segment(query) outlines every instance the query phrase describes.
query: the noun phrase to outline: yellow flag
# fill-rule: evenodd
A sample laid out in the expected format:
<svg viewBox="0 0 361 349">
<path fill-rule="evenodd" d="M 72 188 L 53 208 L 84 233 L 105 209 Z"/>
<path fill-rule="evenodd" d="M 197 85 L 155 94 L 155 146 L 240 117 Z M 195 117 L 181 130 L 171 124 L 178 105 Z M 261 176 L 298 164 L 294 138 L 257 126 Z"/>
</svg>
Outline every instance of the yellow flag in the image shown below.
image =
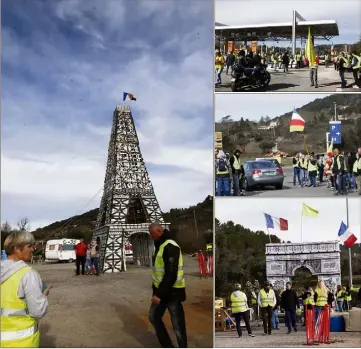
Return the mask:
<svg viewBox="0 0 361 349">
<path fill-rule="evenodd" d="M 310 207 L 303 203 L 302 206 L 302 216 L 314 217 L 318 217 L 317 216 L 319 212 L 319 211 Z"/>
<path fill-rule="evenodd" d="M 332 137 L 331 142 L 327 150 L 328 153 L 332 153 L 333 149 L 333 139 Z"/>
<path fill-rule="evenodd" d="M 305 54 L 309 61 L 309 65 L 310 67 L 315 64 L 315 53 L 313 44 L 312 40 L 311 31 L 310 27 L 308 27 L 308 35 L 307 44 L 305 50 Z"/>
</svg>

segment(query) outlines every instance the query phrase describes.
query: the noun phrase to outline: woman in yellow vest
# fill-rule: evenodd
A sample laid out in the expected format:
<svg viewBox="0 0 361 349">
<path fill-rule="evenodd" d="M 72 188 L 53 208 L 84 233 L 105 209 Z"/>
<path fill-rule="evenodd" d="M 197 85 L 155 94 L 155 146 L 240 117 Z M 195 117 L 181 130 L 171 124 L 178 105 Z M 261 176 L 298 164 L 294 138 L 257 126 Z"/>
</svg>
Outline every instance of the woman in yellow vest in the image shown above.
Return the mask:
<svg viewBox="0 0 361 349">
<path fill-rule="evenodd" d="M 316 318 L 317 319 L 320 312 L 324 310 L 325 305 L 327 305 L 331 297 L 330 298 L 330 293 L 323 280 L 319 280 L 316 287 L 314 295 L 315 308 L 315 312 Z"/>
<path fill-rule="evenodd" d="M 232 314 L 235 319 L 237 332 L 239 337 L 242 337 L 242 332 L 240 324 L 242 317 L 244 321 L 248 332 L 249 337 L 255 337 L 252 332 L 250 325 L 250 321 L 249 310 L 247 302 L 247 297 L 245 293 L 241 291 L 241 285 L 236 283 L 234 290 L 230 296 L 231 304 L 231 308 Z"/>
<path fill-rule="evenodd" d="M 38 348 L 40 343 L 39 324 L 39 320 L 45 316 L 48 308 L 48 303 L 47 296 L 51 287 L 45 289 L 39 274 L 25 262 L 30 262 L 33 252 L 34 238 L 32 234 L 22 231 L 12 233 L 7 237 L 4 243 L 4 248 L 7 255 L 7 260 L 1 262 L 1 348 Z"/>
<path fill-rule="evenodd" d="M 263 322 L 264 331 L 263 335 L 271 335 L 272 331 L 272 320 L 273 310 L 277 302 L 275 293 L 271 287 L 271 283 L 267 281 L 264 284 L 264 288 L 261 289 L 259 294 L 258 297 L 258 303 L 261 309 L 261 311 Z"/>
<path fill-rule="evenodd" d="M 215 71 L 217 75 L 216 84 L 217 85 L 221 84 L 222 82 L 221 78 L 221 74 L 223 70 L 225 62 L 224 56 L 222 54 L 219 50 L 216 51 L 215 64 Z"/>
<path fill-rule="evenodd" d="M 343 308 L 345 299 L 345 290 L 341 287 L 343 286 L 339 285 L 337 286 L 336 297 L 336 303 L 337 307 L 336 308 L 338 312 L 343 312 Z"/>
</svg>

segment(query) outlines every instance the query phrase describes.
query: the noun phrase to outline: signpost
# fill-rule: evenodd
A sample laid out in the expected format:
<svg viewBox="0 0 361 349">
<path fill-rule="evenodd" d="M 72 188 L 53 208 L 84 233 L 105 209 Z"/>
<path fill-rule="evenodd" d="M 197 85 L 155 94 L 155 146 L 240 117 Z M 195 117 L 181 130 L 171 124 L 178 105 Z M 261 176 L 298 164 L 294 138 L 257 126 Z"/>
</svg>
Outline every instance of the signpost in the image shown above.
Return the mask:
<svg viewBox="0 0 361 349">
<path fill-rule="evenodd" d="M 215 148 L 219 150 L 222 150 L 223 146 L 222 141 L 222 132 L 215 132 Z"/>
<path fill-rule="evenodd" d="M 329 141 L 333 143 L 334 144 L 342 144 L 342 132 L 341 121 L 330 121 L 329 124 Z"/>
</svg>

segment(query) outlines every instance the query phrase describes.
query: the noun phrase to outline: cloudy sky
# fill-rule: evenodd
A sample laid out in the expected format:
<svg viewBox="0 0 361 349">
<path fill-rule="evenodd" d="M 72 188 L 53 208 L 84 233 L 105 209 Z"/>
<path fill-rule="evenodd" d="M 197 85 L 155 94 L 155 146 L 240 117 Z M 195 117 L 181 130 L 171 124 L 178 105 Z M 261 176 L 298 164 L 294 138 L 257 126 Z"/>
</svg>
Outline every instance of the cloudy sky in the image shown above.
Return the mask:
<svg viewBox="0 0 361 349">
<path fill-rule="evenodd" d="M 242 118 L 257 121 L 259 121 L 261 116 L 265 116 L 267 115 L 271 118 L 281 115 L 287 112 L 291 112 L 295 108 L 299 108 L 308 103 L 318 98 L 325 98 L 331 94 L 250 94 L 215 94 L 215 120 L 218 121 L 227 115 L 231 115 L 233 120 L 239 120 Z"/>
<path fill-rule="evenodd" d="M 1 220 L 16 223 L 20 217 L 28 216 L 33 228 L 69 217 L 82 211 L 85 205 L 103 186 L 113 109 L 122 102 L 123 91 L 133 93 L 138 100 L 131 105 L 143 153 L 162 211 L 196 204 L 212 192 L 213 104 L 213 11 L 211 2 L 206 0 L 189 0 L 180 2 L 148 1 L 22 1 L 2 0 L 2 120 L 1 177 L 2 193 Z M 100 194 L 86 209 L 98 207 Z"/>
<path fill-rule="evenodd" d="M 222 222 L 232 221 L 254 231 L 260 230 L 267 233 L 265 219 L 263 213 L 288 220 L 289 231 L 282 231 L 270 229 L 270 233 L 277 235 L 282 240 L 296 242 L 301 242 L 301 211 L 303 203 L 319 211 L 319 215 L 317 218 L 303 217 L 303 242 L 312 242 L 337 240 L 337 236 L 342 220 L 347 224 L 346 211 L 346 200 L 336 198 L 332 199 L 326 198 L 312 199 L 314 198 L 304 199 L 293 198 L 289 199 L 246 199 L 247 203 L 243 198 L 227 199 L 215 199 L 215 217 Z M 361 242 L 361 220 L 360 216 L 361 206 L 361 200 L 356 199 L 349 199 L 349 228 L 357 237 L 359 242 Z"/>
<path fill-rule="evenodd" d="M 279 0 L 215 0 L 215 21 L 223 24 L 230 25 L 248 25 L 274 23 L 292 22 L 292 11 L 295 10 L 308 21 L 323 20 L 336 20 L 339 28 L 339 36 L 333 39 L 333 43 L 354 43 L 359 40 L 361 31 L 361 23 L 360 19 L 361 3 L 359 0 L 346 0 L 340 1 L 320 0 L 295 0 L 291 1 Z M 318 43 L 327 43 L 324 40 Z"/>
</svg>

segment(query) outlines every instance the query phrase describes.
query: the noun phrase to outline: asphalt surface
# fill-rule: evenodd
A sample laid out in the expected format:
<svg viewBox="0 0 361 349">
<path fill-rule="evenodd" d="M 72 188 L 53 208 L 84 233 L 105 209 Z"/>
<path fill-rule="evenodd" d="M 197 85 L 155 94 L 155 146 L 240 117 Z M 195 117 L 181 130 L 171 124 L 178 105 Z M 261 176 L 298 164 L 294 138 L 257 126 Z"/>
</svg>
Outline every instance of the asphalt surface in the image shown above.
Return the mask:
<svg viewBox="0 0 361 349">
<path fill-rule="evenodd" d="M 327 187 L 327 183 L 323 182 L 321 183 L 317 181 L 317 187 L 302 187 L 298 184 L 295 186 L 293 186 L 293 167 L 283 167 L 283 169 L 285 176 L 283 189 L 277 190 L 273 187 L 267 187 L 263 190 L 257 189 L 248 192 L 244 192 L 244 196 L 271 197 L 346 197 L 344 196 L 336 196 L 335 191 Z M 348 193 L 347 197 L 360 197 L 355 189 L 353 192 Z"/>
<path fill-rule="evenodd" d="M 151 272 L 150 268 L 128 265 L 127 272 L 108 274 L 103 274 L 99 276 L 75 276 L 74 270 L 76 266 L 68 264 L 59 264 L 34 265 L 47 285 L 53 287 L 50 292 L 48 313 L 40 322 L 40 330 L 41 336 L 40 347 L 60 347 L 107 348 L 115 347 L 126 348 L 156 348 L 160 347 L 154 331 L 148 319 L 151 295 Z M 187 299 L 184 305 L 189 347 L 213 347 L 213 278 L 199 279 L 197 259 L 188 256 L 184 256 Z M 168 312 L 165 313 L 164 321 L 171 337 L 176 345 Z"/>
<path fill-rule="evenodd" d="M 252 323 L 251 327 L 253 332 L 256 336 L 255 338 L 248 337 L 246 329 L 242 330 L 243 334 L 242 338 L 238 338 L 237 331 L 225 332 L 216 332 L 215 337 L 215 348 L 225 348 L 223 347 L 234 348 L 240 348 L 244 347 L 249 348 L 258 348 L 297 347 L 304 347 L 306 342 L 306 335 L 304 327 L 298 327 L 298 333 L 292 332 L 291 334 L 287 334 L 287 330 L 282 323 L 279 331 L 273 331 L 271 335 L 263 336 L 263 328 Z M 361 344 L 361 332 L 343 332 L 341 333 L 330 333 L 330 338 L 331 344 L 321 344 L 317 347 L 338 348 L 360 348 Z"/>
<path fill-rule="evenodd" d="M 271 74 L 271 81 L 269 86 L 264 88 L 246 88 L 240 92 L 307 92 L 361 92 L 361 89 L 357 89 L 350 87 L 354 82 L 351 71 L 346 73 L 345 77 L 348 83 L 348 87 L 342 89 L 339 74 L 332 65 L 327 68 L 324 66 L 319 66 L 318 75 L 318 88 L 310 87 L 309 70 L 308 68 L 297 69 L 293 68 L 289 69 L 289 72 L 284 73 L 282 69 L 279 69 L 275 72 L 269 64 L 267 69 Z M 225 69 L 222 73 L 222 84 L 215 87 L 215 92 L 231 92 L 230 85 L 231 74 L 225 75 Z"/>
</svg>

